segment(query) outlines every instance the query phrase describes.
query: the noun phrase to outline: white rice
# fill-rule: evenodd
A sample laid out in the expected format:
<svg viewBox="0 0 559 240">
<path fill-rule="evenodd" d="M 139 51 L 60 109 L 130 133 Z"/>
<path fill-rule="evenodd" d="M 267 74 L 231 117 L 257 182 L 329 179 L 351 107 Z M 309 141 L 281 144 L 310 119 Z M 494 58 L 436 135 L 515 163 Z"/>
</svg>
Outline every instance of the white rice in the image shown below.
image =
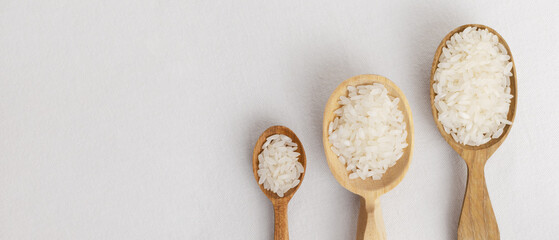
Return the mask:
<svg viewBox="0 0 559 240">
<path fill-rule="evenodd" d="M 394 98 L 388 95 L 387 89 L 381 84 L 375 83 L 371 85 L 348 86 L 348 96 L 341 96 L 339 103 L 341 107 L 333 112 L 337 116 L 329 125 L 329 138 L 332 150 L 351 173 L 349 175 L 350 179 L 360 178 L 364 180 L 369 176 L 374 180 L 379 180 L 389 167 L 394 166 L 403 154 L 403 149 L 409 146 L 406 142 L 407 134 L 403 113 L 398 109 L 399 98 Z"/>
<path fill-rule="evenodd" d="M 512 98 L 510 86 L 511 69 L 513 65 L 505 48 L 499 41 L 498 37 L 486 29 L 480 29 L 468 27 L 464 31 L 454 34 L 443 49 L 435 72 L 433 88 L 436 95 L 434 101 L 435 106 L 438 111 L 438 119 L 443 126 L 445 131 L 451 135 L 455 141 L 465 145 L 478 146 L 488 142 L 493 138 L 497 138 L 501 135 L 506 124 L 512 124 L 507 118 L 510 103 Z"/>
<path fill-rule="evenodd" d="M 291 138 L 281 134 L 277 134 L 268 137 L 262 148 L 263 151 L 258 155 L 258 168 L 259 184 L 263 184 L 264 188 L 276 193 L 279 197 L 283 197 L 285 192 L 292 188 L 296 187 L 300 182 L 299 178 L 304 169 L 302 165 L 298 160 L 300 154 L 296 152 L 298 145 L 293 142 Z"/>
</svg>

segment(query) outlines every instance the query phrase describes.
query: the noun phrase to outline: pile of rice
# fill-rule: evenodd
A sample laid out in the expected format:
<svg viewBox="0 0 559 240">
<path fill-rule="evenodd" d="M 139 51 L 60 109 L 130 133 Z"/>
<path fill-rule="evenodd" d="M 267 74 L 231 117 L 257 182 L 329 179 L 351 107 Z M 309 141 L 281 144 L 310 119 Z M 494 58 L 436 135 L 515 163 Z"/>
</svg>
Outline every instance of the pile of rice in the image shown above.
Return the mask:
<svg viewBox="0 0 559 240">
<path fill-rule="evenodd" d="M 277 134 L 268 137 L 262 148 L 263 151 L 258 155 L 258 168 L 259 184 L 263 184 L 264 188 L 278 194 L 279 197 L 283 197 L 285 192 L 292 188 L 297 186 L 300 182 L 299 178 L 304 169 L 302 165 L 298 160 L 300 154 L 296 152 L 298 145 L 293 142 L 291 138 L 281 134 Z"/>
<path fill-rule="evenodd" d="M 407 135 L 406 126 L 403 118 L 403 114 L 398 108 L 399 98 L 394 98 L 388 95 L 387 89 L 382 84 L 376 83 L 370 85 L 348 86 L 348 96 L 341 96 L 339 102 L 341 107 L 333 112 L 336 117 L 329 125 L 329 141 L 332 145 L 331 149 L 350 172 L 349 179 L 360 178 L 364 180 L 369 176 L 374 180 L 379 180 L 389 167 L 394 166 L 403 154 L 403 149 L 409 146 L 406 142 Z"/>
<path fill-rule="evenodd" d="M 433 89 L 436 95 L 434 101 L 435 106 L 438 111 L 438 119 L 443 126 L 445 131 L 451 135 L 455 141 L 465 145 L 478 146 L 488 142 L 493 138 L 497 138 L 501 135 L 506 124 L 512 124 L 507 118 L 510 103 L 512 98 L 510 84 L 511 70 L 513 66 L 506 49 L 499 41 L 498 37 L 486 29 L 480 29 L 468 27 L 464 31 L 454 34 L 443 49 L 434 77 Z"/>
</svg>

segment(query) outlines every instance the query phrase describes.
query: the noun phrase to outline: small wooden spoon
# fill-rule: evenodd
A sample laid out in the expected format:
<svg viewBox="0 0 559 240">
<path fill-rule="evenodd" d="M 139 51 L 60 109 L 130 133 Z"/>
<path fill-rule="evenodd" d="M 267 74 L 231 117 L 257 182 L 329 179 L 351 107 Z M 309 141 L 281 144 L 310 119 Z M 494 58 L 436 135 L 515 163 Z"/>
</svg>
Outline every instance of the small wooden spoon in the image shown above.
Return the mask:
<svg viewBox="0 0 559 240">
<path fill-rule="evenodd" d="M 252 162 L 254 175 L 257 182 L 259 181 L 258 170 L 258 156 L 262 151 L 262 146 L 268 137 L 277 134 L 282 134 L 291 138 L 294 143 L 298 146 L 296 150 L 300 155 L 298 159 L 303 166 L 304 170 L 299 179 L 300 183 L 295 187 L 286 192 L 283 197 L 280 197 L 275 193 L 269 190 L 266 190 L 263 186 L 259 184 L 260 188 L 273 204 L 275 224 L 274 237 L 275 240 L 289 240 L 287 209 L 289 202 L 302 183 L 306 170 L 306 158 L 303 146 L 297 136 L 289 128 L 282 126 L 272 126 L 262 133 L 257 142 L 254 149 Z"/>
<path fill-rule="evenodd" d="M 377 240 L 386 239 L 386 234 L 380 206 L 380 196 L 389 191 L 399 184 L 404 177 L 410 165 L 413 150 L 414 140 L 414 131 L 411 110 L 404 94 L 393 82 L 384 77 L 376 75 L 359 75 L 346 80 L 339 85 L 334 91 L 327 102 L 324 114 L 323 125 L 323 143 L 328 164 L 332 173 L 338 182 L 345 188 L 361 197 L 361 206 L 358 220 L 357 237 L 358 240 L 367 239 L 373 239 Z M 389 168 L 380 180 L 373 180 L 370 177 L 365 180 L 359 179 L 349 179 L 349 173 L 346 169 L 345 164 L 341 163 L 336 155 L 331 149 L 332 144 L 328 140 L 328 128 L 330 123 L 334 120 L 335 116 L 333 112 L 341 106 L 337 103 L 341 95 L 347 96 L 347 87 L 352 86 L 365 85 L 375 83 L 380 83 L 384 85 L 391 96 L 400 98 L 399 109 L 403 112 L 406 125 L 408 147 L 405 148 L 403 156 L 399 159 L 395 165 Z"/>
<path fill-rule="evenodd" d="M 503 44 L 511 58 L 510 60 L 513 64 L 512 71 L 513 75 L 510 82 L 511 93 L 513 96 L 507 117 L 509 121 L 513 122 L 515 117 L 517 93 L 516 82 L 517 82 L 514 62 L 509 47 L 501 35 L 494 30 L 484 25 L 473 24 L 469 24 L 458 27 L 444 37 L 436 51 L 431 70 L 430 91 L 431 102 L 433 117 L 441 134 L 450 145 L 466 162 L 468 169 L 468 179 L 458 229 L 458 239 L 463 240 L 500 239 L 499 231 L 496 219 L 491 204 L 485 181 L 484 171 L 484 167 L 488 159 L 497 149 L 502 143 L 511 129 L 511 125 L 506 125 L 502 134 L 499 138 L 490 140 L 489 142 L 479 146 L 470 146 L 461 144 L 455 141 L 450 134 L 446 133 L 443 126 L 438 120 L 438 112 L 434 104 L 435 93 L 433 89 L 434 75 L 442 53 L 442 49 L 446 46 L 446 42 L 456 33 L 464 30 L 468 27 L 475 27 L 488 30 L 499 38 L 499 42 Z"/>
</svg>

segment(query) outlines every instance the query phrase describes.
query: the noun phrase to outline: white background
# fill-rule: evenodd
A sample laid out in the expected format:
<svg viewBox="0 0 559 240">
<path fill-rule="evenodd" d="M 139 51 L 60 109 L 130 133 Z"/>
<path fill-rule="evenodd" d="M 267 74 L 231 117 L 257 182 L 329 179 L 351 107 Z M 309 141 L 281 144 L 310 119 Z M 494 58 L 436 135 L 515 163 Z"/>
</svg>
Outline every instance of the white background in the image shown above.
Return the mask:
<svg viewBox="0 0 559 240">
<path fill-rule="evenodd" d="M 466 165 L 441 137 L 432 119 L 428 94 L 430 70 L 434 52 L 441 39 L 454 28 L 467 23 L 479 23 L 493 27 L 507 40 L 516 62 L 519 94 L 516 120 L 508 138 L 486 165 L 487 183 L 503 240 L 556 239 L 559 234 L 558 139 L 558 84 L 559 26 L 559 1 L 358 1 L 8 1 L 0 1 L 0 239 L 271 239 L 273 231 L 272 205 L 259 189 L 251 170 L 251 154 L 256 139 L 267 127 L 278 124 L 288 126 L 300 137 L 308 156 L 307 176 L 289 206 L 289 231 L 292 239 L 354 239 L 359 199 L 341 187 L 331 175 L 323 153 L 321 130 L 323 108 L 330 94 L 339 83 L 354 75 L 372 73 L 384 75 L 396 83 L 408 97 L 414 117 L 416 146 L 408 174 L 400 185 L 381 199 L 388 239 L 455 239 L 466 179 Z"/>
</svg>

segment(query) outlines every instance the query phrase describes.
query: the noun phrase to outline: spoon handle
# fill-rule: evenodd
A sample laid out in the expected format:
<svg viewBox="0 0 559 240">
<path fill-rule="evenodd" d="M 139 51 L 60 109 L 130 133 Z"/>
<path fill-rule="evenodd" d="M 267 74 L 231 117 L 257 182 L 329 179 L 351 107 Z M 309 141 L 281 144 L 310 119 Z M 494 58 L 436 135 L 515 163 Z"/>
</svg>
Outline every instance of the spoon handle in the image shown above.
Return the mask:
<svg viewBox="0 0 559 240">
<path fill-rule="evenodd" d="M 288 204 L 286 203 L 278 203 L 274 205 L 274 218 L 275 222 L 274 227 L 274 239 L 277 240 L 289 240 L 288 225 L 287 208 Z"/>
<path fill-rule="evenodd" d="M 472 164 L 468 164 L 468 177 L 465 195 L 458 228 L 458 240 L 496 240 L 500 239 L 499 231 L 496 219 L 492 207 L 486 185 L 484 173 L 484 163 L 477 161 L 473 161 Z"/>
<path fill-rule="evenodd" d="M 355 238 L 358 240 L 386 240 L 386 233 L 380 205 L 380 199 L 377 197 L 366 197 L 368 198 L 361 197 L 360 211 L 358 219 L 357 237 Z"/>
</svg>

